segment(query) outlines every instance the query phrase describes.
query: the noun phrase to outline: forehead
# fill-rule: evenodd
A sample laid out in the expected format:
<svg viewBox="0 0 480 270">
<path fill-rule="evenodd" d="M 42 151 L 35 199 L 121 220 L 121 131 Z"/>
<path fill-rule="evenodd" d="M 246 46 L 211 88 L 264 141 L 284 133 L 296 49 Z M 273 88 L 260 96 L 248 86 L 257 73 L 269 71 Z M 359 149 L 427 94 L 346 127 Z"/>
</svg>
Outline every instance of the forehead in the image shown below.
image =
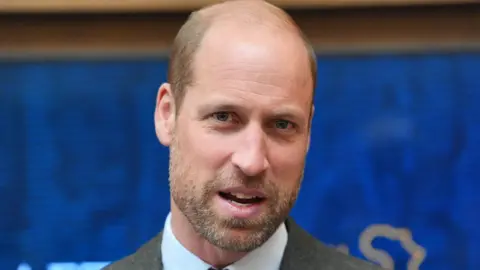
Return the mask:
<svg viewBox="0 0 480 270">
<path fill-rule="evenodd" d="M 254 25 L 242 25 L 228 22 L 220 25 L 213 26 L 207 31 L 195 57 L 193 65 L 194 73 L 194 85 L 206 91 L 220 91 L 227 94 L 233 90 L 238 90 L 247 95 L 252 94 L 274 98 L 287 98 L 302 104 L 311 104 L 313 85 L 308 54 L 301 38 L 290 32 Z"/>
</svg>

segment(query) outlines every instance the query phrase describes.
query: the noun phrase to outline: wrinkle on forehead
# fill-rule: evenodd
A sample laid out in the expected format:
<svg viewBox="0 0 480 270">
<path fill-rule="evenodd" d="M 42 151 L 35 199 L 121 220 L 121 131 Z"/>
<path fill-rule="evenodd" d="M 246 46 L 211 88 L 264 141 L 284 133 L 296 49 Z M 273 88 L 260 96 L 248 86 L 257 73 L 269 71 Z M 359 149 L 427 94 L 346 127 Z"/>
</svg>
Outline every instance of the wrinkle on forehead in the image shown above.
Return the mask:
<svg viewBox="0 0 480 270">
<path fill-rule="evenodd" d="M 238 66 L 230 69 L 219 66 L 218 68 L 212 68 L 209 72 L 210 75 L 206 82 L 200 78 L 198 80 L 198 84 L 208 85 L 216 88 L 220 86 L 224 88 L 239 89 L 248 89 L 253 92 L 257 92 L 256 90 L 264 89 L 269 89 L 271 94 L 276 90 L 287 89 L 293 89 L 298 90 L 303 88 L 307 89 L 309 86 L 309 76 L 304 76 L 303 80 L 296 77 L 287 76 L 274 70 L 270 71 L 256 71 L 250 68 L 244 69 Z M 288 95 L 288 92 L 283 91 L 283 95 Z"/>
</svg>

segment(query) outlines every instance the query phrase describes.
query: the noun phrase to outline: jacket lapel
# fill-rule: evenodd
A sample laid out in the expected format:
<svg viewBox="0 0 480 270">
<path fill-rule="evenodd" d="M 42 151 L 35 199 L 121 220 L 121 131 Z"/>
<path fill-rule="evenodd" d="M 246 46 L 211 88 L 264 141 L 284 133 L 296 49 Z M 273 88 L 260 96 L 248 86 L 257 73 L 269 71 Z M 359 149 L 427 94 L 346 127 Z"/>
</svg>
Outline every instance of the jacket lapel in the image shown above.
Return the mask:
<svg viewBox="0 0 480 270">
<path fill-rule="evenodd" d="M 136 266 L 135 267 L 130 269 L 147 270 L 163 270 L 162 258 L 161 251 L 161 244 L 163 231 L 158 234 L 158 235 L 143 246 L 134 254 L 131 260 L 131 264 Z"/>
<path fill-rule="evenodd" d="M 314 246 L 313 238 L 309 235 L 294 222 L 292 218 L 288 218 L 285 223 L 287 228 L 288 234 L 288 240 L 281 263 L 280 270 L 295 270 L 300 269 L 304 270 L 313 269 L 318 269 L 319 265 L 315 263 L 315 256 L 312 252 L 312 246 Z M 315 265 L 315 268 L 312 267 Z"/>
<path fill-rule="evenodd" d="M 158 257 L 159 259 L 158 264 L 153 266 L 155 268 L 150 268 L 152 269 L 156 269 L 163 270 L 162 256 L 161 249 L 161 242 L 163 234 L 163 230 L 159 235 L 159 241 L 157 245 L 158 251 Z"/>
</svg>

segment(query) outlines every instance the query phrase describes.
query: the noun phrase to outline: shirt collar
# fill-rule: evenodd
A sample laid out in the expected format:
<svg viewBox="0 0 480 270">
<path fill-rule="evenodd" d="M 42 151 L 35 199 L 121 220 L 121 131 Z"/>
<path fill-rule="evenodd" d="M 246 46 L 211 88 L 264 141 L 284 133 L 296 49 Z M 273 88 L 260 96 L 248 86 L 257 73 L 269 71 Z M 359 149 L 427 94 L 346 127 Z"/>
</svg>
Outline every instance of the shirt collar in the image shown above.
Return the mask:
<svg viewBox="0 0 480 270">
<path fill-rule="evenodd" d="M 285 248 L 287 244 L 288 234 L 284 223 L 282 223 L 275 233 L 260 247 L 252 251 L 240 260 L 224 268 L 231 270 L 249 270 L 254 269 L 279 270 Z M 186 249 L 176 238 L 173 233 L 171 227 L 171 212 L 166 218 L 161 245 L 162 261 L 165 270 L 181 270 L 185 269 L 198 270 L 206 270 L 211 266 Z"/>
</svg>

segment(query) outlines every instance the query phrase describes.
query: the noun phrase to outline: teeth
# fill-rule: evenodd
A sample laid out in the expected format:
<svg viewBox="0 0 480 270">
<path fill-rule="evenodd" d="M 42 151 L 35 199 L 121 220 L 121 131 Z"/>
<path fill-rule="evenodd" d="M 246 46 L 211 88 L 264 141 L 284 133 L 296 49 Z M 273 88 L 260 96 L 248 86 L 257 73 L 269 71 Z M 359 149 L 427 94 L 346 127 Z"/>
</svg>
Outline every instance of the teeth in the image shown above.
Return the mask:
<svg viewBox="0 0 480 270">
<path fill-rule="evenodd" d="M 247 205 L 249 204 L 245 204 L 241 203 L 231 200 L 229 200 L 230 202 L 236 205 L 243 206 Z"/>
<path fill-rule="evenodd" d="M 240 199 L 252 199 L 257 197 L 255 196 L 251 196 L 240 193 L 229 193 L 232 195 Z"/>
</svg>

